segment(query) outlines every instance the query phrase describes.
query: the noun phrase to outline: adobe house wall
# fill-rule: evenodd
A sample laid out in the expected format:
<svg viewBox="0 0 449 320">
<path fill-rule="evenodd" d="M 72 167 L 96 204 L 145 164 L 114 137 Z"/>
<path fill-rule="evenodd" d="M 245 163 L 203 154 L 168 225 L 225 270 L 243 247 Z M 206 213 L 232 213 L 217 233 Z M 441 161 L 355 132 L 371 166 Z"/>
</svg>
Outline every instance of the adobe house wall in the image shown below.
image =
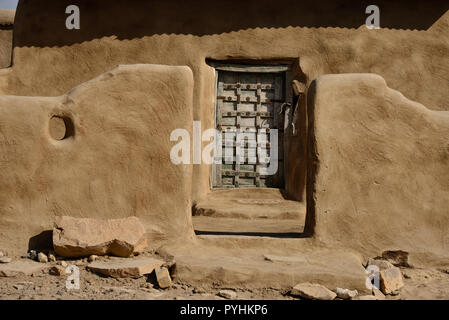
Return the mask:
<svg viewBox="0 0 449 320">
<path fill-rule="evenodd" d="M 16 95 L 58 96 L 76 86 L 121 64 L 143 63 L 190 66 L 194 74 L 193 119 L 202 121 L 203 129 L 212 128 L 215 110 L 214 71 L 206 63 L 206 59 L 226 60 L 233 59 L 269 60 L 290 58 L 297 60 L 308 83 L 322 74 L 350 72 L 372 72 L 383 76 L 391 88 L 398 90 L 407 97 L 436 110 L 449 110 L 449 94 L 447 77 L 449 48 L 448 39 L 449 24 L 446 1 L 435 1 L 431 7 L 420 1 L 406 1 L 402 4 L 380 1 L 382 30 L 368 30 L 363 26 L 366 17 L 365 8 L 369 3 L 351 4 L 346 1 L 302 1 L 229 1 L 212 5 L 207 1 L 133 1 L 132 7 L 128 1 L 83 0 L 77 1 L 81 11 L 81 30 L 69 30 L 65 29 L 65 8 L 72 2 L 65 0 L 48 0 L 44 1 L 19 1 L 14 32 L 14 66 L 7 72 L 0 73 L 0 93 Z M 210 189 L 208 165 L 194 166 L 193 200 L 203 198 Z M 301 170 L 292 168 L 293 176 L 286 189 L 295 198 L 300 199 L 305 190 Z"/>
<path fill-rule="evenodd" d="M 340 247 L 354 248 L 367 254 L 375 255 L 384 250 L 399 249 L 415 253 L 428 261 L 445 257 L 446 262 L 449 254 L 449 213 L 447 202 L 449 195 L 449 141 L 449 112 L 430 110 L 421 104 L 408 99 L 399 92 L 390 88 L 380 76 L 372 74 L 323 75 L 315 80 L 310 90 L 308 105 L 309 126 L 308 199 L 307 232 L 314 235 L 317 240 Z"/>
<path fill-rule="evenodd" d="M 0 68 L 5 68 L 10 67 L 11 63 L 12 50 L 13 34 L 13 26 L 15 10 L 0 10 Z"/>
<path fill-rule="evenodd" d="M 12 45 L 12 34 L 13 32 L 11 27 L 11 29 L 0 26 L 0 68 L 5 68 L 9 67 L 11 63 Z"/>
<path fill-rule="evenodd" d="M 40 232 L 52 229 L 55 215 L 109 219 L 137 216 L 145 226 L 150 247 L 157 248 L 157 242 L 184 241 L 193 238 L 193 229 L 191 219 L 191 191 L 192 167 L 187 165 L 174 166 L 170 160 L 170 132 L 180 126 L 191 132 L 193 79 L 191 70 L 187 67 L 179 67 L 152 65 L 124 65 L 87 82 L 58 97 L 36 97 L 0 96 L 0 229 L 2 249 L 20 255 L 27 251 L 29 245 L 34 247 L 33 241 L 38 241 Z M 65 119 L 66 135 L 60 133 L 59 126 L 54 126 L 54 116 Z"/>
<path fill-rule="evenodd" d="M 210 7 L 206 1 L 134 1 L 132 6 L 126 1 L 78 1 L 81 11 L 81 30 L 65 30 L 65 7 L 73 3 L 65 0 L 20 1 L 16 16 L 14 32 L 13 67 L 0 71 L 0 94 L 1 110 L 0 127 L 5 138 L 4 148 L 19 148 L 13 157 L 8 149 L 1 151 L 9 170 L 0 170 L 5 192 L 1 193 L 3 231 L 10 243 L 18 243 L 19 236 L 10 225 L 23 223 L 28 235 L 48 227 L 53 215 L 64 213 L 77 216 L 118 217 L 136 213 L 150 227 L 158 220 L 153 238 L 170 236 L 178 229 L 189 238 L 192 234 L 189 210 L 192 202 L 205 196 L 210 191 L 208 166 L 178 167 L 172 165 L 168 158 L 172 144 L 168 139 L 173 128 L 190 128 L 193 120 L 201 120 L 204 129 L 213 127 L 215 107 L 215 74 L 206 59 L 268 61 L 288 59 L 299 66 L 298 79 L 310 84 L 320 75 L 344 73 L 376 73 L 384 78 L 389 87 L 432 110 L 449 110 L 449 94 L 447 76 L 449 68 L 449 17 L 446 1 L 436 1 L 432 7 L 421 1 L 409 1 L 401 5 L 380 1 L 382 30 L 367 30 L 364 25 L 366 3 L 355 7 L 344 1 L 323 1 L 318 5 L 313 1 L 229 1 Z M 308 192 L 312 215 L 308 215 L 309 232 L 326 243 L 335 241 L 350 245 L 352 235 L 344 229 L 355 231 L 367 221 L 351 214 L 367 211 L 372 218 L 378 210 L 388 215 L 385 205 L 361 204 L 366 211 L 346 211 L 350 202 L 344 201 L 329 218 L 321 209 L 335 204 L 342 194 Z M 77 125 L 87 131 L 80 131 L 79 149 L 84 151 L 82 141 L 89 141 L 89 150 L 105 150 L 99 157 L 75 150 L 60 154 L 48 140 L 45 122 L 51 115 L 52 108 L 71 105 L 70 99 L 74 100 L 73 112 L 80 112 Z M 311 181 L 336 177 L 313 169 L 314 162 L 306 161 L 305 150 L 290 153 L 292 177 L 287 185 L 288 193 L 299 200 L 304 193 L 303 168 L 308 164 Z M 343 77 L 343 86 L 332 86 L 323 91 L 330 104 L 321 103 L 322 108 L 336 106 L 340 111 L 339 89 L 368 102 L 363 96 L 371 97 L 370 81 L 352 82 Z M 445 214 L 437 209 L 438 219 L 433 221 L 430 214 L 433 208 L 428 194 L 420 198 L 431 210 L 418 203 L 413 207 L 406 206 L 410 188 L 393 194 L 401 199 L 398 209 L 409 210 L 415 218 L 419 208 L 426 209 L 425 221 L 413 218 L 411 222 L 424 223 L 425 232 L 433 231 L 437 222 L 447 227 Z M 139 64 L 143 63 L 190 67 L 192 74 L 184 67 L 178 72 L 144 67 L 136 76 L 104 77 L 84 83 L 123 64 Z M 398 99 L 398 105 L 404 112 L 399 119 L 403 129 L 416 124 L 407 117 L 437 114 L 401 105 L 415 104 Z M 445 132 L 445 124 L 432 115 L 426 123 L 433 131 L 429 133 L 419 126 L 411 133 L 419 135 L 421 131 L 432 136 Z M 382 112 L 396 108 L 390 102 L 396 94 L 376 97 L 379 107 L 372 115 L 374 120 L 382 117 Z M 378 247 L 396 244 L 411 246 L 404 239 L 391 236 L 379 242 Z M 361 232 L 353 246 L 374 251 L 364 241 L 380 239 L 381 234 L 363 239 Z M 119 169 L 105 184 L 90 181 L 96 176 L 107 177 L 116 164 Z M 131 169 L 121 159 L 135 161 L 132 146 L 144 149 Z M 348 139 L 355 139 L 361 133 L 351 130 L 350 123 L 342 122 L 341 126 L 348 131 Z M 441 174 L 442 161 L 435 156 L 436 167 L 432 167 L 431 178 Z M 331 118 L 314 118 L 323 120 L 331 133 L 339 134 Z M 72 169 L 52 171 L 56 163 L 71 163 Z M 361 105 L 348 100 L 356 115 L 365 121 L 372 121 L 356 111 Z M 351 176 L 354 187 L 363 185 L 371 176 L 365 171 L 366 181 Z M 388 144 L 388 130 L 381 127 L 386 138 L 372 147 L 380 148 Z M 76 95 L 80 90 L 65 94 L 81 84 L 86 97 Z M 338 176 L 334 187 L 341 191 L 344 177 Z M 308 107 L 303 100 L 300 105 L 303 122 Z M 15 135 L 24 141 L 22 146 L 8 141 Z M 381 192 L 366 201 L 382 200 L 386 194 Z M 424 166 L 418 162 L 404 167 L 419 170 Z M 70 179 L 81 172 L 80 181 L 71 186 Z M 333 157 L 332 153 L 308 155 L 314 161 L 316 156 Z M 143 111 L 149 115 L 137 121 L 133 117 Z M 316 140 L 328 139 L 325 127 Z M 169 220 L 168 214 L 179 214 L 180 220 Z M 444 199 L 445 188 L 434 189 Z M 63 199 L 69 203 L 68 207 L 61 206 L 58 199 Z M 167 112 L 161 120 L 154 112 Z M 348 83 L 357 87 L 354 92 L 347 88 Z M 393 218 L 401 226 L 402 215 Z M 178 179 L 165 179 L 166 172 Z M 151 157 L 156 159 L 156 167 L 151 167 Z M 112 188 L 123 183 L 123 190 Z M 360 152 L 343 149 L 358 156 Z M 49 197 L 42 197 L 50 187 Z M 425 187 L 430 187 L 428 180 L 424 179 Z M 157 195 L 162 187 L 164 196 Z M 390 126 L 397 128 L 393 119 Z M 160 173 L 155 179 L 152 172 Z"/>
</svg>

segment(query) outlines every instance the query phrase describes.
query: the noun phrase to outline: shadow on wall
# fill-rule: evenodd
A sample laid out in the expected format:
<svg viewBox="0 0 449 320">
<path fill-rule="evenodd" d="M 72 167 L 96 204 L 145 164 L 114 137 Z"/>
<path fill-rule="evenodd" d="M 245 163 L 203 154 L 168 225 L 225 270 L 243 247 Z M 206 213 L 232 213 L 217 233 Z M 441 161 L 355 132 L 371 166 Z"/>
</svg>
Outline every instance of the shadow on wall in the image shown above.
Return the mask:
<svg viewBox="0 0 449 320">
<path fill-rule="evenodd" d="M 15 22 L 15 46 L 62 46 L 114 35 L 121 39 L 129 39 L 160 34 L 189 34 L 197 36 L 218 34 L 252 28 L 318 27 L 330 27 L 357 28 L 364 24 L 367 16 L 364 9 L 373 2 L 364 0 L 357 3 L 347 0 L 280 0 L 276 1 L 266 0 L 253 0 L 245 1 L 235 0 L 221 1 L 199 0 L 186 1 L 174 0 L 159 1 L 139 0 L 117 0 L 113 1 L 103 0 L 76 0 L 81 12 L 81 30 L 66 30 L 65 21 L 68 16 L 65 12 L 66 7 L 73 4 L 73 0 L 20 0 L 17 10 Z M 420 0 L 396 1 L 379 0 L 374 3 L 379 6 L 381 11 L 381 26 L 385 28 L 426 30 L 440 18 L 449 8 L 449 2 L 445 0 L 424 1 Z"/>
<path fill-rule="evenodd" d="M 28 251 L 33 250 L 41 251 L 45 250 L 49 250 L 54 247 L 53 246 L 53 230 L 45 230 L 39 234 L 34 236 L 29 239 L 28 246 Z"/>
</svg>

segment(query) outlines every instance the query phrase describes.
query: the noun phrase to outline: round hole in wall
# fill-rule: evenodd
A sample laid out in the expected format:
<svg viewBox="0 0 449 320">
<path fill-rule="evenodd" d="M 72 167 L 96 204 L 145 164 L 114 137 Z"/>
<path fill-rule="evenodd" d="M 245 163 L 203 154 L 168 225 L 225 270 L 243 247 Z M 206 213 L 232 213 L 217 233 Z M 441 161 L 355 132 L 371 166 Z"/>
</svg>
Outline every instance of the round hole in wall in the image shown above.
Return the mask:
<svg viewBox="0 0 449 320">
<path fill-rule="evenodd" d="M 52 116 L 49 122 L 49 132 L 51 137 L 56 140 L 62 140 L 67 138 L 73 135 L 74 131 L 73 123 L 71 119 L 65 116 Z"/>
</svg>

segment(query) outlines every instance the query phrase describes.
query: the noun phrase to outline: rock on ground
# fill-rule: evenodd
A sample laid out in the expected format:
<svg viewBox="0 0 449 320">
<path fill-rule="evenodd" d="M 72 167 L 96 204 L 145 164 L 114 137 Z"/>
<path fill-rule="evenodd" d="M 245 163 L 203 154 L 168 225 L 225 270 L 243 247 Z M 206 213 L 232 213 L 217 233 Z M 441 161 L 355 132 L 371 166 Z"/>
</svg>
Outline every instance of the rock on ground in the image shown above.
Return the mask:
<svg viewBox="0 0 449 320">
<path fill-rule="evenodd" d="M 24 275 L 28 276 L 34 274 L 40 273 L 46 267 L 42 264 L 28 260 L 15 260 L 10 263 L 6 264 L 0 264 L 0 277 L 12 277 L 20 275 Z"/>
<path fill-rule="evenodd" d="M 334 291 L 337 295 L 338 298 L 343 299 L 351 299 L 355 298 L 358 294 L 358 291 L 356 290 L 352 290 L 340 288 L 336 288 Z"/>
<path fill-rule="evenodd" d="M 12 262 L 12 259 L 10 257 L 6 257 L 2 256 L 0 258 L 0 263 L 4 264 Z"/>
<path fill-rule="evenodd" d="M 368 258 L 367 266 L 373 265 L 378 267 L 380 271 L 382 270 L 386 270 L 394 267 L 395 266 L 388 261 L 381 259 L 374 259 L 370 258 L 369 260 Z"/>
<path fill-rule="evenodd" d="M 170 274 L 167 268 L 163 267 L 157 267 L 155 270 L 156 279 L 160 288 L 165 289 L 170 287 L 172 283 L 171 279 Z"/>
<path fill-rule="evenodd" d="M 44 254 L 46 253 L 40 252 L 37 256 L 38 261 L 42 263 L 46 263 L 48 262 L 48 258 L 47 255 Z"/>
<path fill-rule="evenodd" d="M 87 266 L 87 269 L 93 272 L 105 275 L 110 277 L 117 278 L 138 278 L 144 275 L 152 273 L 156 268 L 161 267 L 164 263 L 164 261 L 152 258 L 140 258 L 136 259 L 130 260 L 125 259 L 115 260 L 105 262 L 101 262 L 97 261 L 92 263 Z"/>
<path fill-rule="evenodd" d="M 49 273 L 50 275 L 61 276 L 66 274 L 66 269 L 63 267 L 58 265 L 56 266 L 52 266 L 54 267 L 50 268 Z"/>
<path fill-rule="evenodd" d="M 388 250 L 382 252 L 382 258 L 388 261 L 397 267 L 406 267 L 408 268 L 412 266 L 408 263 L 408 259 L 409 253 L 405 251 L 399 250 Z"/>
<path fill-rule="evenodd" d="M 67 267 L 69 265 L 64 261 L 59 261 L 58 264 L 59 265 L 63 267 Z"/>
<path fill-rule="evenodd" d="M 296 296 L 307 299 L 328 300 L 333 300 L 338 295 L 320 284 L 302 283 L 295 286 L 291 291 L 291 295 Z"/>
<path fill-rule="evenodd" d="M 237 293 L 235 291 L 229 290 L 220 290 L 218 294 L 220 296 L 227 299 L 236 299 L 237 297 Z"/>
<path fill-rule="evenodd" d="M 94 255 L 102 255 L 109 254 L 127 258 L 135 253 L 140 253 L 147 246 L 145 229 L 143 225 L 137 217 L 130 217 L 122 219 L 115 219 L 105 220 L 85 218 L 76 218 L 65 216 L 56 216 L 53 232 L 53 244 L 56 253 L 63 257 L 80 257 Z"/>
<path fill-rule="evenodd" d="M 380 284 L 382 293 L 387 294 L 392 294 L 403 287 L 404 285 L 403 278 L 400 269 L 396 267 L 394 267 L 389 269 L 380 271 Z"/>
<path fill-rule="evenodd" d="M 56 258 L 55 255 L 50 253 L 48 256 L 48 260 L 51 262 L 56 262 Z"/>
</svg>

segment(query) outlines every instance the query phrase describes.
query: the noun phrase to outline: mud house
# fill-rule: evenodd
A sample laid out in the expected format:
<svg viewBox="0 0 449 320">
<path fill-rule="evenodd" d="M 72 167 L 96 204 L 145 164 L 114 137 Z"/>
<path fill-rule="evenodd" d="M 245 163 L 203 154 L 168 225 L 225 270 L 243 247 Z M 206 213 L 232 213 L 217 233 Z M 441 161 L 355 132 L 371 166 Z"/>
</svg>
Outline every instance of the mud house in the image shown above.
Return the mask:
<svg viewBox="0 0 449 320">
<path fill-rule="evenodd" d="M 354 6 L 347 1 L 233 1 L 217 2 L 201 1 L 48 0 L 44 1 L 19 1 L 12 28 L 11 13 L 0 14 L 0 167 L 0 230 L 2 244 L 18 252 L 26 251 L 30 238 L 52 227 L 54 215 L 107 218 L 137 216 L 145 223 L 150 244 L 171 243 L 208 243 L 207 235 L 228 236 L 246 234 L 255 247 L 285 248 L 286 253 L 316 247 L 347 248 L 367 257 L 394 248 L 440 259 L 448 256 L 449 200 L 449 15 L 447 1 L 435 1 L 431 7 L 422 1 L 376 1 L 381 10 L 381 29 L 367 29 L 365 25 L 367 1 Z M 217 165 L 171 163 L 170 152 L 176 142 L 169 140 L 172 131 L 181 128 L 194 135 L 194 121 L 201 121 L 202 130 L 213 128 L 225 132 L 266 132 L 264 138 L 255 134 L 239 148 L 232 137 L 222 142 L 246 155 L 251 146 L 270 150 L 270 130 L 278 129 L 278 169 L 274 175 L 260 175 L 260 158 L 248 164 L 233 153 L 229 162 Z M 76 4 L 80 9 L 80 29 L 66 29 L 66 6 Z"/>
</svg>

